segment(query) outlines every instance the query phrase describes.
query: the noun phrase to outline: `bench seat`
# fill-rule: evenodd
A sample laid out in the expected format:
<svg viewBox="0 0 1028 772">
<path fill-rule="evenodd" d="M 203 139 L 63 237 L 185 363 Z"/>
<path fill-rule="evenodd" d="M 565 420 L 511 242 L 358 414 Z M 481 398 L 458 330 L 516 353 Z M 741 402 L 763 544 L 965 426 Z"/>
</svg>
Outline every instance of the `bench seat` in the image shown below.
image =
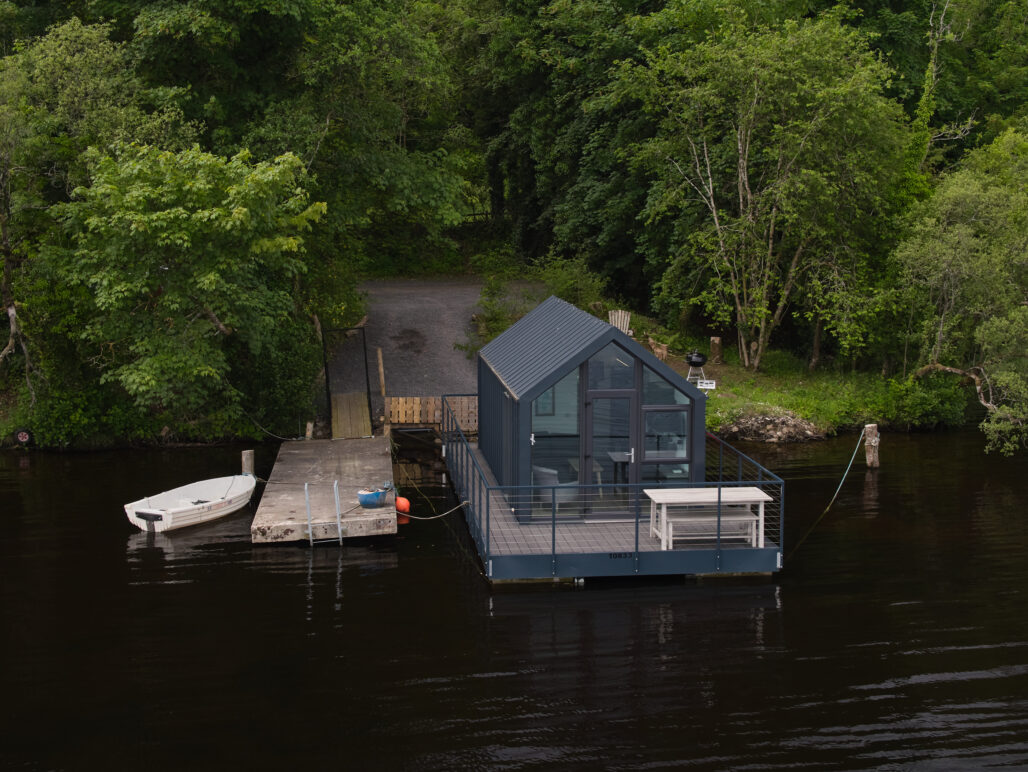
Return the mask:
<svg viewBox="0 0 1028 772">
<path fill-rule="evenodd" d="M 675 539 L 714 540 L 718 539 L 718 507 L 669 507 L 666 520 L 666 543 L 672 547 Z M 758 518 L 749 505 L 723 505 L 720 514 L 720 539 L 743 539 L 752 546 L 757 546 L 757 536 Z"/>
</svg>

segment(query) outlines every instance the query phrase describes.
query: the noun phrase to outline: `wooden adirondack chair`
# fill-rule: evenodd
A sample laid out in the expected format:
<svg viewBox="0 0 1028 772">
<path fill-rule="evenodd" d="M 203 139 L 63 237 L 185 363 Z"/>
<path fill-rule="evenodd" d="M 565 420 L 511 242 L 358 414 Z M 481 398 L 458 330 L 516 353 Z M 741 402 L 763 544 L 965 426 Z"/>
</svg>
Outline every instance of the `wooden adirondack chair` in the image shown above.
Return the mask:
<svg viewBox="0 0 1028 772">
<path fill-rule="evenodd" d="M 632 336 L 633 332 L 629 327 L 631 313 L 626 310 L 617 309 L 609 311 L 609 323 L 627 335 Z"/>
</svg>

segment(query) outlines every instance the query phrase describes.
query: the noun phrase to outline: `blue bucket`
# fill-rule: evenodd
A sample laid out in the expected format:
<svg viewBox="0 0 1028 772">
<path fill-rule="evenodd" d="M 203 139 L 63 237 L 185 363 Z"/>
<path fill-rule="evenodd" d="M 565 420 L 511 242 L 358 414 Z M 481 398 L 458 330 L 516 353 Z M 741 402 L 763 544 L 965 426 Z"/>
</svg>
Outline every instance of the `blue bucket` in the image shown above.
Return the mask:
<svg viewBox="0 0 1028 772">
<path fill-rule="evenodd" d="M 387 490 L 382 487 L 377 489 L 360 489 L 357 493 L 360 506 L 367 508 L 381 508 L 385 502 Z"/>
</svg>

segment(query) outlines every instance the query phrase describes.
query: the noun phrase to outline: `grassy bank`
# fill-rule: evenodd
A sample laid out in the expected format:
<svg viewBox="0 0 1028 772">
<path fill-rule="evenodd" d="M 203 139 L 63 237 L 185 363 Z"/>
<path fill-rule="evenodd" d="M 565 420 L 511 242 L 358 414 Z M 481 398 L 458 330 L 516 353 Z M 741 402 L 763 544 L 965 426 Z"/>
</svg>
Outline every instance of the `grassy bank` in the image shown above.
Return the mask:
<svg viewBox="0 0 1028 772">
<path fill-rule="evenodd" d="M 737 352 L 726 338 L 723 364 L 705 364 L 704 374 L 718 386 L 708 393 L 707 426 L 713 431 L 724 432 L 740 422 L 765 417 L 787 417 L 807 424 L 816 435 L 829 435 L 858 428 L 870 422 L 894 430 L 926 430 L 964 425 L 973 412 L 973 390 L 950 375 L 936 375 L 915 379 L 903 374 L 884 376 L 879 373 L 856 371 L 851 367 L 827 365 L 811 372 L 806 362 L 787 352 L 772 350 L 766 353 L 759 373 L 741 367 Z M 650 318 L 634 315 L 633 326 L 636 340 L 646 347 L 649 340 L 671 344 L 667 363 L 684 376 L 690 371 L 684 356 L 693 349 L 709 355 L 709 337 L 674 335 Z"/>
<path fill-rule="evenodd" d="M 709 393 L 707 426 L 717 432 L 749 418 L 768 416 L 791 416 L 811 424 L 819 434 L 831 434 L 857 428 L 867 423 L 877 423 L 884 427 L 901 430 L 933 429 L 945 426 L 957 426 L 966 423 L 969 391 L 953 377 L 933 377 L 914 381 L 900 377 L 884 378 L 880 374 L 823 370 L 811 372 L 804 365 L 783 354 L 775 354 L 768 359 L 776 362 L 756 374 L 735 364 L 708 365 L 703 369 L 707 378 L 717 382 L 717 388 Z M 669 356 L 669 364 L 684 375 L 689 370 L 680 352 Z"/>
</svg>

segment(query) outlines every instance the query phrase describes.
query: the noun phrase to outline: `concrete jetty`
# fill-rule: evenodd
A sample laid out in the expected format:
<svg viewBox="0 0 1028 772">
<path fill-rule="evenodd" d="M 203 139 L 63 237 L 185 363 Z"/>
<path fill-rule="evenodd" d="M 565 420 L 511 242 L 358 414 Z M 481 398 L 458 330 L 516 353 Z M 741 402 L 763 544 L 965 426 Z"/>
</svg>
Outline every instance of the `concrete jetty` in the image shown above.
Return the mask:
<svg viewBox="0 0 1028 772">
<path fill-rule="evenodd" d="M 270 478 L 266 486 L 251 527 L 252 543 L 309 541 L 312 533 L 314 541 L 351 537 L 395 534 L 398 530 L 393 491 L 382 508 L 366 509 L 359 506 L 357 490 L 368 487 L 374 488 L 393 480 L 390 440 L 384 436 L 346 440 L 307 440 L 284 442 L 281 446 Z M 312 527 L 308 531 L 305 482 L 310 494 Z M 337 528 L 334 483 L 338 479 L 340 524 Z"/>
</svg>

